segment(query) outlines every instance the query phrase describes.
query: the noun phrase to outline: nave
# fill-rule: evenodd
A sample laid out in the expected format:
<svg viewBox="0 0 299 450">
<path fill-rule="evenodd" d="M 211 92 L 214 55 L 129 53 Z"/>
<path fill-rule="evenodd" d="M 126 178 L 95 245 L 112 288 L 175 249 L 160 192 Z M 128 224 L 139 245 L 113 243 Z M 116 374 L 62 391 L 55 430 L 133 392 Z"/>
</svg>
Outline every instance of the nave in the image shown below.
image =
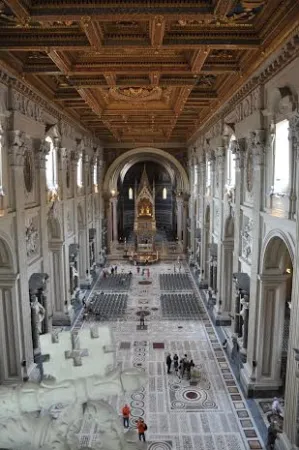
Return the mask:
<svg viewBox="0 0 299 450">
<path fill-rule="evenodd" d="M 173 264 L 163 262 L 150 268 L 150 276 L 137 274 L 137 270 L 125 262 L 113 261 L 118 266 L 118 273 L 133 271 L 131 285 L 128 294 L 127 308 L 123 316 L 113 321 L 100 320 L 101 325 L 109 324 L 113 331 L 117 354 L 117 362 L 122 369 L 134 367 L 143 369 L 149 377 L 145 386 L 130 395 L 109 397 L 108 401 L 120 415 L 123 404 L 128 403 L 131 408 L 130 431 L 137 443 L 136 423 L 139 417 L 143 417 L 148 426 L 147 436 L 147 447 L 141 443 L 139 447 L 154 450 L 239 450 L 264 448 L 250 411 L 230 367 L 224 350 L 212 324 L 187 265 L 182 265 L 181 271 L 185 282 L 183 291 L 176 290 L 174 294 L 160 289 L 165 287 L 165 282 L 160 285 L 161 275 L 164 279 L 173 274 Z M 173 372 L 168 376 L 165 361 L 168 353 L 176 353 L 181 357 L 185 354 L 192 359 L 200 373 L 200 381 L 194 386 L 186 379 L 180 380 Z M 186 295 L 196 298 L 199 314 L 184 320 L 174 309 L 169 318 L 169 310 L 165 314 L 160 298 L 162 293 L 162 297 L 174 295 L 182 298 Z M 97 438 L 91 423 L 85 423 L 81 430 L 80 441 L 82 446 L 88 446 Z M 82 321 L 82 314 L 74 326 L 78 329 L 93 326 L 94 316 Z M 101 294 L 101 282 L 97 282 L 89 298 L 89 302 Z M 139 312 L 145 310 L 145 330 L 139 330 Z M 190 286 L 186 286 L 185 273 Z"/>
</svg>

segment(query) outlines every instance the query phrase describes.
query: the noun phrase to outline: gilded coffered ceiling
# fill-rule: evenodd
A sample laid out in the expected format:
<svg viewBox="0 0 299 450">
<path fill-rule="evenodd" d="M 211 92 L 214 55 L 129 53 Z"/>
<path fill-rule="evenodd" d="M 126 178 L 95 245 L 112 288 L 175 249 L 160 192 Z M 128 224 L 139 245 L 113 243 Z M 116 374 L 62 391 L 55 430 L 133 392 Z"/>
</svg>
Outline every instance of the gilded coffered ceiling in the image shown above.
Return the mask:
<svg viewBox="0 0 299 450">
<path fill-rule="evenodd" d="M 223 0 L 171 1 L 119 0 L 115 1 L 69 0 L 7 0 L 0 3 L 0 62 L 16 71 L 29 83 L 108 144 L 125 143 L 186 142 L 223 102 L 238 89 L 253 72 L 277 47 L 283 43 L 299 24 L 299 2 L 292 0 Z"/>
</svg>

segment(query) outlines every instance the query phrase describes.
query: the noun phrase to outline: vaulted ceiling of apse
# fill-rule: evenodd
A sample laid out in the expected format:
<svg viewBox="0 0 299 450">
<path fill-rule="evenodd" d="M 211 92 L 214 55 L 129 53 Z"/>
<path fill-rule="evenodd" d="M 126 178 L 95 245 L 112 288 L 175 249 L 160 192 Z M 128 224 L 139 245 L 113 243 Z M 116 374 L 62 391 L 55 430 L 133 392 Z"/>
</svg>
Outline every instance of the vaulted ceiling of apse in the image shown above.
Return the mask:
<svg viewBox="0 0 299 450">
<path fill-rule="evenodd" d="M 217 108 L 236 91 L 253 72 L 294 30 L 299 18 L 299 2 L 292 0 L 251 0 L 144 1 L 127 1 L 7 0 L 0 3 L 0 63 L 10 68 L 85 127 L 101 138 L 106 144 L 143 142 L 147 143 L 186 142 L 202 124 L 206 122 Z"/>
</svg>

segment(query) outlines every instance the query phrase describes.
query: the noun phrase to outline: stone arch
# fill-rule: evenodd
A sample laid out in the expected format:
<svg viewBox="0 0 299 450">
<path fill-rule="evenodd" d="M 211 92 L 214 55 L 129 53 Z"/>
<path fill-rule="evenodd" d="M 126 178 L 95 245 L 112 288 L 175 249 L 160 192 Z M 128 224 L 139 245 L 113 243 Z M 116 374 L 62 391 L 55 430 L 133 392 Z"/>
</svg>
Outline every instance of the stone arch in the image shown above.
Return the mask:
<svg viewBox="0 0 299 450">
<path fill-rule="evenodd" d="M 272 269 L 282 269 L 285 262 L 285 257 L 287 257 L 287 254 L 282 254 L 282 257 L 279 261 L 277 258 L 278 252 L 283 250 L 284 245 L 286 249 L 293 265 L 294 265 L 294 261 L 295 249 L 294 241 L 292 237 L 289 233 L 284 232 L 281 230 L 275 229 L 270 231 L 264 240 L 263 243 L 260 262 L 261 272 L 263 273 Z"/>
<path fill-rule="evenodd" d="M 167 172 L 173 185 L 174 185 L 175 181 L 175 172 L 170 166 L 170 165 L 165 163 L 165 161 L 161 160 L 156 160 L 158 159 L 149 155 L 145 157 L 147 158 L 142 160 L 145 162 L 153 162 L 161 165 Z M 133 165 L 139 162 L 140 162 L 140 157 L 137 156 L 133 158 L 130 161 L 125 164 L 120 172 L 120 177 L 121 181 L 123 181 L 125 177 L 126 174 Z"/>
<path fill-rule="evenodd" d="M 189 193 L 189 182 L 187 174 L 180 162 L 173 156 L 167 152 L 158 148 L 146 147 L 132 149 L 121 155 L 111 164 L 106 173 L 104 180 L 104 192 L 109 193 L 113 191 L 117 193 L 117 181 L 124 166 L 134 160 L 134 162 L 144 161 L 148 158 L 154 158 L 154 160 L 169 166 L 175 171 L 177 180 L 177 190 L 185 193 Z"/>
</svg>

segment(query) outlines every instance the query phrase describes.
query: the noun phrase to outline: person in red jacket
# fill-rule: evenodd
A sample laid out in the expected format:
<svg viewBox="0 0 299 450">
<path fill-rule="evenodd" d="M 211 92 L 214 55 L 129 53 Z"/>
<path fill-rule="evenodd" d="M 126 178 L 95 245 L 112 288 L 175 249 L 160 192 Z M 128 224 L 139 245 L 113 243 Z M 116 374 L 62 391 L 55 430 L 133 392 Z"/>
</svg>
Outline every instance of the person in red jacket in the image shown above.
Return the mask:
<svg viewBox="0 0 299 450">
<path fill-rule="evenodd" d="M 147 426 L 143 419 L 141 418 L 140 417 L 137 423 L 137 426 L 139 439 L 141 442 L 142 438 L 144 443 L 146 441 L 145 436 L 145 431 L 147 430 Z"/>
<path fill-rule="evenodd" d="M 124 428 L 129 428 L 129 422 L 130 412 L 131 412 L 130 408 L 126 403 L 122 409 L 123 422 Z"/>
</svg>

